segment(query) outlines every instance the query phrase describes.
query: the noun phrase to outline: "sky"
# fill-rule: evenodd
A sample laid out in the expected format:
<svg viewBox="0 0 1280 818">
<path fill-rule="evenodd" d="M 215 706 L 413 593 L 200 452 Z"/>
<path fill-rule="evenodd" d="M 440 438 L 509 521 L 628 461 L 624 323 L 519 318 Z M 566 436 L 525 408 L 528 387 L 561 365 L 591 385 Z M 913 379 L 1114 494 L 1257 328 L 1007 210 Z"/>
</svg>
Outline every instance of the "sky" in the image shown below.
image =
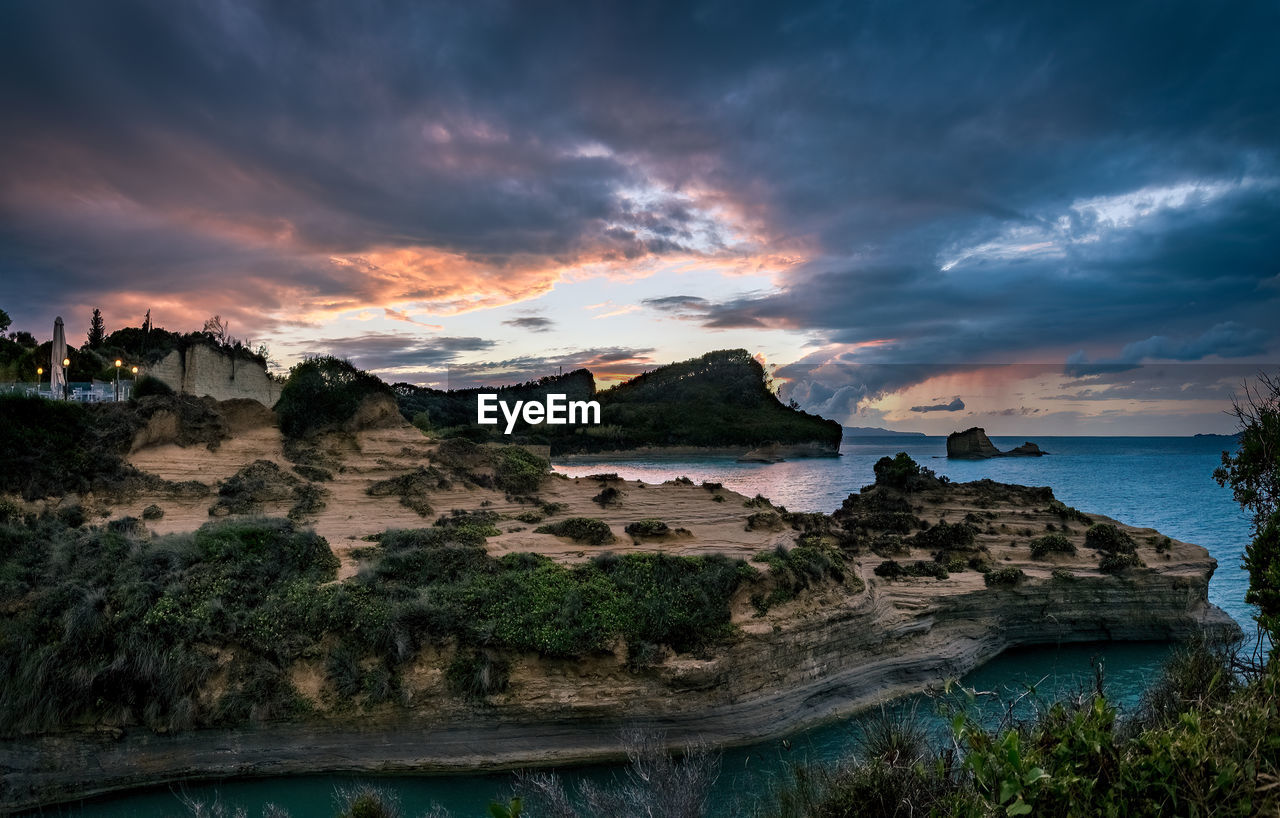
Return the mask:
<svg viewBox="0 0 1280 818">
<path fill-rule="evenodd" d="M 267 344 L 281 368 L 312 354 L 337 354 L 392 381 L 454 386 L 517 381 L 587 365 L 604 384 L 715 349 L 746 348 L 771 367 L 783 398 L 847 424 L 941 433 L 980 424 L 994 434 L 1181 434 L 1232 431 L 1228 400 L 1245 379 L 1280 362 L 1280 4 L 1259 3 L 811 2 L 324 2 L 17 0 L 0 4 L 0 309 L 43 340 L 60 314 L 72 331 L 100 307 L 109 328 L 139 324 L 149 308 L 156 326 L 190 332 L 218 313 L 241 340 Z"/>
</svg>

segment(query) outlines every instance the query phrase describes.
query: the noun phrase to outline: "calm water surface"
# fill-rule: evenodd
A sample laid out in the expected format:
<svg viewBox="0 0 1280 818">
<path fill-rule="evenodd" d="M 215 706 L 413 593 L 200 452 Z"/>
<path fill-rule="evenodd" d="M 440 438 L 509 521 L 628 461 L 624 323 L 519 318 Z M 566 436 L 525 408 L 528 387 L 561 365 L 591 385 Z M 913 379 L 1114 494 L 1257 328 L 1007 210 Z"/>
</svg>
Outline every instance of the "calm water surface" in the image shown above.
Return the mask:
<svg viewBox="0 0 1280 818">
<path fill-rule="evenodd" d="M 762 494 L 792 510 L 831 512 L 848 494 L 873 481 L 873 464 L 882 456 L 904 450 L 922 464 L 958 482 L 987 478 L 1003 482 L 1050 486 L 1062 502 L 1133 525 L 1153 527 L 1170 536 L 1204 546 L 1220 563 L 1210 587 L 1210 598 L 1252 633 L 1252 612 L 1242 601 L 1248 580 L 1239 564 L 1250 531 L 1247 517 L 1211 476 L 1229 440 L 1218 438 L 1036 438 L 1050 456 L 973 461 L 946 461 L 944 437 L 894 437 L 846 439 L 840 458 L 798 460 L 776 464 L 740 464 L 728 457 L 673 458 L 651 457 L 625 460 L 557 463 L 556 470 L 572 476 L 611 471 L 625 478 L 659 482 L 679 476 L 719 482 L 746 495 Z M 334 814 L 333 789 L 363 780 L 396 791 L 407 817 L 424 813 L 437 803 L 458 816 L 486 816 L 488 800 L 505 795 L 511 781 L 507 774 L 477 776 L 366 778 L 304 776 L 254 781 L 229 781 L 154 790 L 42 811 L 47 815 L 150 816 L 185 815 L 180 797 L 244 806 L 255 816 L 268 801 L 287 808 L 294 817 Z M 999 700 L 1012 700 L 1032 687 L 1035 693 L 1022 699 L 1022 715 L 1057 695 L 1079 691 L 1092 684 L 1094 667 L 1101 663 L 1108 694 L 1123 709 L 1133 708 L 1169 649 L 1167 645 L 1142 643 L 1049 646 L 1008 652 L 968 675 L 962 683 L 984 693 L 984 714 L 995 720 L 1004 712 Z M 726 751 L 717 788 L 719 803 L 760 797 L 784 775 L 788 764 L 807 759 L 832 760 L 854 749 L 862 716 L 789 736 L 789 748 L 778 740 Z M 562 770 L 568 780 L 608 781 L 619 773 L 613 764 Z M 916 707 L 941 735 L 944 723 L 933 715 L 937 702 L 912 696 L 892 707 Z M 1006 450 L 1024 441 L 1012 438 L 992 438 L 997 447 Z"/>
</svg>

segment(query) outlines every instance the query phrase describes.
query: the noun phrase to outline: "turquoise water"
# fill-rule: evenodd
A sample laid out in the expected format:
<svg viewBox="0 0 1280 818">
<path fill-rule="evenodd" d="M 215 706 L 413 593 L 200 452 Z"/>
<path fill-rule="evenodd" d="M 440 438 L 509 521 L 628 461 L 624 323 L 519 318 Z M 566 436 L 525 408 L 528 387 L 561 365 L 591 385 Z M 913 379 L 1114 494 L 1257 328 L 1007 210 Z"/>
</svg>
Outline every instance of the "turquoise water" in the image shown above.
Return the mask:
<svg viewBox="0 0 1280 818">
<path fill-rule="evenodd" d="M 1104 514 L 1131 525 L 1152 527 L 1178 539 L 1203 545 L 1220 563 L 1210 587 L 1210 597 L 1252 633 L 1251 610 L 1242 602 L 1247 581 L 1239 562 L 1250 531 L 1247 518 L 1210 476 L 1229 440 L 1209 438 L 1036 438 L 1049 457 L 948 462 L 943 438 L 854 438 L 843 443 L 841 458 L 813 459 L 766 465 L 737 463 L 731 458 L 646 458 L 621 461 L 557 464 L 557 470 L 572 475 L 610 471 L 626 478 L 657 482 L 683 475 L 698 481 L 711 479 L 747 495 L 761 493 L 792 510 L 833 511 L 849 493 L 873 481 L 873 463 L 882 456 L 905 450 L 919 462 L 959 482 L 988 477 L 1003 482 L 1051 486 L 1059 499 L 1082 510 Z M 296 817 L 333 814 L 333 790 L 362 780 L 396 791 L 406 816 L 420 815 L 439 803 L 457 816 L 485 816 L 488 800 L 504 796 L 510 785 L 509 774 L 475 776 L 367 778 L 307 776 L 251 781 L 225 781 L 154 790 L 44 810 L 43 815 L 146 816 L 186 815 L 180 797 L 244 806 L 255 816 L 268 801 L 286 808 Z M 1004 711 L 998 699 L 1011 700 L 1032 686 L 1037 693 L 1022 700 L 1023 715 L 1037 702 L 1089 687 L 1094 665 L 1103 664 L 1108 695 L 1123 709 L 1133 707 L 1170 648 L 1164 644 L 1109 644 L 1049 646 L 1008 652 L 968 675 L 962 683 L 988 694 L 984 711 L 994 720 Z M 788 764 L 807 759 L 830 760 L 846 755 L 853 747 L 860 716 L 790 736 L 786 747 L 780 739 L 724 752 L 717 786 L 717 803 L 756 799 L 784 775 Z M 619 773 L 614 765 L 600 765 L 562 770 L 571 784 L 584 778 L 605 782 Z M 917 696 L 893 705 L 932 714 L 934 703 Z M 992 438 L 1002 450 L 1022 443 L 1022 439 Z"/>
</svg>

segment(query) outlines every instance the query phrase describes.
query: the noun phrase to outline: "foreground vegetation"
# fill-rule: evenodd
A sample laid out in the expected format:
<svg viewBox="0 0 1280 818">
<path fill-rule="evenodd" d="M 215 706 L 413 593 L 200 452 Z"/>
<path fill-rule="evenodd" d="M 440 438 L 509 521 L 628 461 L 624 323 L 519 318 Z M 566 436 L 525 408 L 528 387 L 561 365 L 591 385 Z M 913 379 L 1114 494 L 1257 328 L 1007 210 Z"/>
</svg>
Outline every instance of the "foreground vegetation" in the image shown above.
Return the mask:
<svg viewBox="0 0 1280 818">
<path fill-rule="evenodd" d="M 623 639 L 632 664 L 644 664 L 668 649 L 687 653 L 731 635 L 729 601 L 741 584 L 757 581 L 756 569 L 728 558 L 603 553 L 583 565 L 565 566 L 531 553 L 489 557 L 484 540 L 498 533 L 492 512 L 444 515 L 428 528 L 387 532 L 365 552 L 358 576 L 335 583 L 338 561 L 322 538 L 285 520 L 259 518 L 208 524 L 192 534 L 152 537 L 138 521 L 124 518 L 96 528 L 52 514 L 37 518 L 5 506 L 0 518 L 0 735 L 54 731 L 82 724 L 145 725 L 163 732 L 199 726 L 240 724 L 303 716 L 319 703 L 301 697 L 291 682 L 289 668 L 301 658 L 321 661 L 336 699 L 326 705 L 368 705 L 397 698 L 404 671 L 427 645 L 452 653 L 451 689 L 463 698 L 480 699 L 505 689 L 504 657 L 526 652 L 566 659 L 611 649 Z"/>
<path fill-rule="evenodd" d="M 1232 646 L 1193 642 L 1175 653 L 1135 714 L 1124 717 L 1104 695 L 1101 676 L 1095 688 L 1041 707 L 1034 717 L 1021 720 L 1008 716 L 995 727 L 982 725 L 970 709 L 952 707 L 949 742 L 934 744 L 915 713 L 874 718 L 862 731 L 855 756 L 835 765 L 800 765 L 757 813 L 778 818 L 913 815 L 983 816 L 994 815 L 1054 815 L 1125 816 L 1274 814 L 1280 803 L 1280 676 L 1274 667 L 1241 677 Z"/>
</svg>

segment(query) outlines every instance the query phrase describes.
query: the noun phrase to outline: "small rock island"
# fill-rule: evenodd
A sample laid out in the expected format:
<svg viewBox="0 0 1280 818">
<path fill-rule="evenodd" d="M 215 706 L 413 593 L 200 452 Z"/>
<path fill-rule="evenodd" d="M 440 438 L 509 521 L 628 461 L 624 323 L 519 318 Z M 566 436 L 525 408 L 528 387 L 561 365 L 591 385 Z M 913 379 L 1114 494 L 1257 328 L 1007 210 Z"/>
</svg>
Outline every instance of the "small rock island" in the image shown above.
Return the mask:
<svg viewBox="0 0 1280 818">
<path fill-rule="evenodd" d="M 1026 442 L 1006 452 L 998 450 L 981 427 L 972 427 L 964 431 L 951 433 L 947 439 L 947 458 L 952 459 L 983 459 L 999 457 L 1037 457 L 1048 454 L 1032 442 Z"/>
</svg>

